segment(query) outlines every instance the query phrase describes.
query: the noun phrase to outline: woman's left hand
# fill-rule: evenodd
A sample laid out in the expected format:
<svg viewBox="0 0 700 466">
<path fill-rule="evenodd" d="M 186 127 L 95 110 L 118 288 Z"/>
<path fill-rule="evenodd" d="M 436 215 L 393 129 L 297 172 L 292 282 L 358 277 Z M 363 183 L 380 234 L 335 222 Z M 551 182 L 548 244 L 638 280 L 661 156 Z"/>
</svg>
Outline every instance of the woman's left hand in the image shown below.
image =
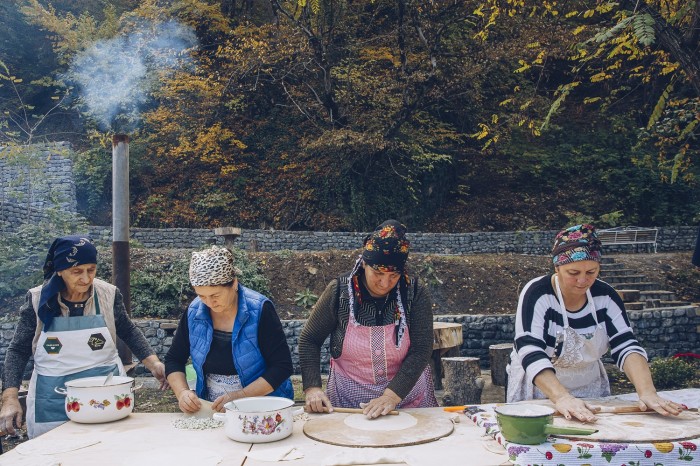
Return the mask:
<svg viewBox="0 0 700 466">
<path fill-rule="evenodd" d="M 363 414 L 369 418 L 376 418 L 380 416 L 390 414 L 388 413 L 396 408 L 397 404 L 401 402 L 401 398 L 392 391 L 387 388 L 380 397 L 371 400 L 367 403 L 361 403 L 360 406 L 363 410 Z"/>
<path fill-rule="evenodd" d="M 673 415 L 677 415 L 684 410 L 684 406 L 669 400 L 667 400 L 659 396 L 655 391 L 654 393 L 639 396 L 639 406 L 642 411 L 646 411 L 647 409 L 651 409 L 664 416 Z"/>
</svg>

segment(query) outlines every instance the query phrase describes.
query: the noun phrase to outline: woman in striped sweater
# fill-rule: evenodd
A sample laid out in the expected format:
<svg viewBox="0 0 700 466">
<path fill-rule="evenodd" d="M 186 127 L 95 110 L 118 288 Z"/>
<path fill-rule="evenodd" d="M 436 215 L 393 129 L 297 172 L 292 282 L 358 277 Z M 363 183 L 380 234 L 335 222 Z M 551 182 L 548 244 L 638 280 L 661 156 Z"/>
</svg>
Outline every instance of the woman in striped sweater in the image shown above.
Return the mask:
<svg viewBox="0 0 700 466">
<path fill-rule="evenodd" d="M 599 279 L 601 252 L 601 244 L 592 225 L 578 225 L 561 231 L 556 237 L 552 253 L 555 272 L 532 280 L 525 286 L 520 295 L 516 317 L 515 343 L 508 370 L 507 402 L 547 397 L 567 419 L 574 417 L 587 423 L 596 419 L 589 404 L 580 398 L 593 398 L 611 395 L 606 371 L 600 358 L 609 351 L 616 365 L 626 373 L 638 393 L 641 410 L 652 409 L 663 415 L 678 415 L 682 406 L 659 397 L 653 384 L 645 352 L 633 335 L 622 300 L 612 287 Z"/>
</svg>

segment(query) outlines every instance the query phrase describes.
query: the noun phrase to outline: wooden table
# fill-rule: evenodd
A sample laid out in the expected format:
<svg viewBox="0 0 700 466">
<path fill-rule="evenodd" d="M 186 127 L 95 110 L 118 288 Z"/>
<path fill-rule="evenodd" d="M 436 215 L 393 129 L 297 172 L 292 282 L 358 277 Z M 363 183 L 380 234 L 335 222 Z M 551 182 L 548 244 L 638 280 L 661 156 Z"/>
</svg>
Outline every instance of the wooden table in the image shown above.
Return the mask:
<svg viewBox="0 0 700 466">
<path fill-rule="evenodd" d="M 349 455 L 368 455 L 376 458 L 380 456 L 398 461 L 392 464 L 409 464 L 415 466 L 438 463 L 442 466 L 491 466 L 508 464 L 505 450 L 462 414 L 457 415 L 462 421 L 456 424 L 453 434 L 434 442 L 418 445 L 394 448 L 356 448 L 336 446 L 312 440 L 303 434 L 303 420 L 295 421 L 293 435 L 281 441 L 264 444 L 239 443 L 226 438 L 223 428 L 203 431 L 176 430 L 171 424 L 181 414 L 132 414 L 127 419 L 105 424 L 80 424 L 69 422 L 37 438 L 22 444 L 37 451 L 52 442 L 73 441 L 77 439 L 100 440 L 100 443 L 70 452 L 51 455 L 22 455 L 15 449 L 0 456 L 0 465 L 24 466 L 28 465 L 45 466 L 59 463 L 63 466 L 82 465 L 129 465 L 206 466 L 210 464 L 207 455 L 218 455 L 221 459 L 220 465 L 272 466 L 276 463 L 246 457 L 249 451 L 262 454 L 293 448 L 304 457 L 292 461 L 276 462 L 281 466 L 324 466 Z M 418 410 L 449 418 L 456 415 L 445 412 L 439 407 Z"/>
<path fill-rule="evenodd" d="M 433 346 L 432 365 L 434 381 L 434 386 L 436 390 L 442 390 L 442 374 L 443 376 L 441 361 L 442 356 L 460 356 L 459 350 L 463 342 L 463 331 L 462 324 L 458 323 L 438 322 L 433 322 L 433 338 L 434 336 Z"/>
</svg>

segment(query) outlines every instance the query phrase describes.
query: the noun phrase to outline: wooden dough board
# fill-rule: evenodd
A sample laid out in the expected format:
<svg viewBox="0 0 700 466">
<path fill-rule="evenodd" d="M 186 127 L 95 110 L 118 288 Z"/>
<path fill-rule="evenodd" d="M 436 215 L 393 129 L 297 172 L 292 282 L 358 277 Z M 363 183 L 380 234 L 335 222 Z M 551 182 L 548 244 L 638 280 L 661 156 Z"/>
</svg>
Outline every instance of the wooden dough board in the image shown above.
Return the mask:
<svg viewBox="0 0 700 466">
<path fill-rule="evenodd" d="M 657 413 L 638 413 L 628 414 L 606 413 L 597 414 L 598 421 L 591 424 L 584 424 L 578 421 L 565 419 L 559 416 L 554 417 L 554 426 L 588 427 L 598 429 L 597 433 L 590 435 L 561 435 L 557 434 L 551 436 L 574 440 L 604 442 L 641 443 L 651 443 L 677 441 L 700 438 L 700 414 L 696 411 L 686 411 L 677 416 L 663 416 Z M 597 406 L 609 406 L 613 407 L 628 406 L 636 406 L 637 402 L 630 402 L 619 400 L 585 400 L 591 404 Z M 547 400 L 536 400 L 527 403 L 543 404 L 552 407 L 552 403 Z"/>
<path fill-rule="evenodd" d="M 411 427 L 399 430 L 383 431 L 375 431 L 363 430 L 351 427 L 345 424 L 345 418 L 354 414 L 341 413 L 319 414 L 306 421 L 303 429 L 306 436 L 317 441 L 334 445 L 352 447 L 397 447 L 421 444 L 431 442 L 451 434 L 455 428 L 452 421 L 448 418 L 433 414 L 420 412 L 420 410 L 411 410 L 410 413 L 401 412 L 416 417 L 417 423 Z"/>
</svg>

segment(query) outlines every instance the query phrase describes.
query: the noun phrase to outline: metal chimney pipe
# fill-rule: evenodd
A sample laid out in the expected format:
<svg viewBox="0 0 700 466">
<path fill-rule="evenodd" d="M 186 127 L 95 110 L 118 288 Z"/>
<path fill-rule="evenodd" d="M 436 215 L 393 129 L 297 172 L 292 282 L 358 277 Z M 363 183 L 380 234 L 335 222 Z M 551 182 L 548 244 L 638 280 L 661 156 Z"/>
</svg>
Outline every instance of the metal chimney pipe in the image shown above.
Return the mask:
<svg viewBox="0 0 700 466">
<path fill-rule="evenodd" d="M 113 209 L 112 216 L 113 220 L 112 265 L 113 269 L 112 282 L 120 291 L 123 296 L 125 307 L 128 315 L 131 315 L 130 308 L 130 262 L 129 237 L 129 136 L 122 134 L 114 134 L 113 139 L 112 158 L 113 156 L 112 173 Z M 132 353 L 126 345 L 120 339 L 117 344 L 119 354 L 123 364 L 128 367 L 132 365 Z"/>
</svg>

